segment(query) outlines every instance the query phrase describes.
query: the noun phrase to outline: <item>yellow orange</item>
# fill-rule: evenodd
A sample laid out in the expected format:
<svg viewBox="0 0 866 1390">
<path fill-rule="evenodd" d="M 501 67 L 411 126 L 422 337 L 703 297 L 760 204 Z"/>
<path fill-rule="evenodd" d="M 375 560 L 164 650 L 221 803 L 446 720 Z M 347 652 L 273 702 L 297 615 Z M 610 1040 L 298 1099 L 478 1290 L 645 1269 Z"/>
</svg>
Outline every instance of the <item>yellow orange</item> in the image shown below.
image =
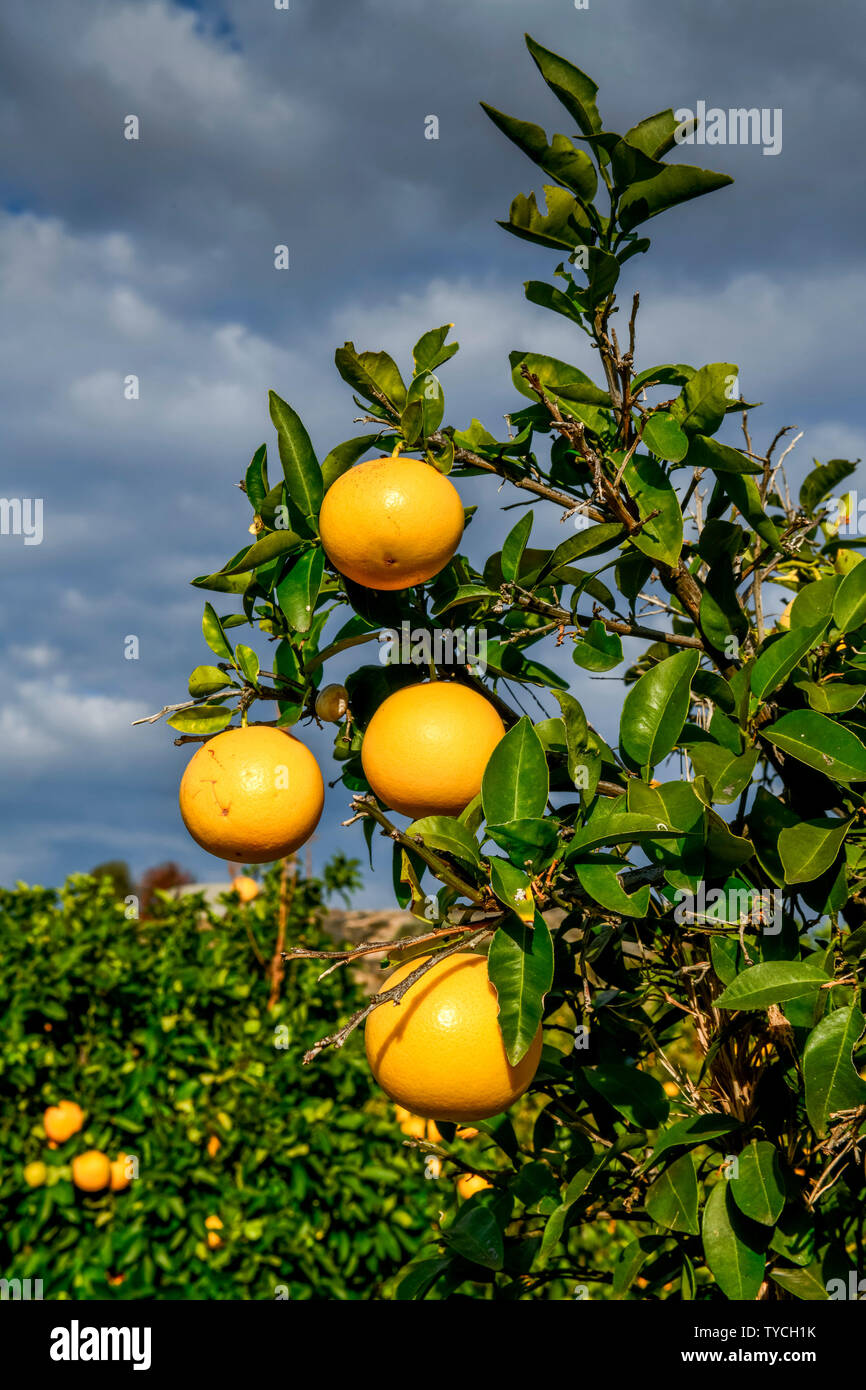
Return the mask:
<svg viewBox="0 0 866 1390">
<path fill-rule="evenodd" d="M 49 1140 L 59 1143 L 65 1142 L 73 1135 L 81 1130 L 84 1120 L 84 1113 L 77 1103 L 62 1099 L 57 1106 L 49 1107 L 44 1112 L 43 1122 L 46 1135 Z"/>
<path fill-rule="evenodd" d="M 374 1077 L 392 1100 L 427 1119 L 463 1122 L 490 1117 L 507 1109 L 529 1086 L 539 1064 L 542 1042 L 540 1027 L 527 1054 L 515 1068 L 509 1064 L 499 1029 L 496 993 L 488 978 L 486 958 L 462 951 L 438 961 L 395 1005 L 389 1002 L 378 1007 L 367 1020 L 365 1034 L 366 1052 Z M 389 976 L 385 989 L 397 984 L 429 957 L 419 957 L 405 963 Z"/>
<path fill-rule="evenodd" d="M 259 894 L 261 890 L 260 885 L 252 877 L 244 875 L 240 875 L 234 879 L 232 886 L 235 893 L 242 903 L 246 903 L 255 899 Z"/>
<path fill-rule="evenodd" d="M 24 1166 L 23 1175 L 25 1183 L 32 1188 L 40 1187 L 45 1183 L 47 1175 L 47 1168 L 44 1162 L 40 1161 L 34 1161 Z"/>
<path fill-rule="evenodd" d="M 257 863 L 273 861 L 295 851 L 314 833 L 324 805 L 324 786 L 320 770 L 312 753 L 299 741 L 282 730 L 262 725 L 224 731 L 200 747 L 188 764 L 180 785 L 180 810 L 186 827 L 193 839 L 207 851 L 226 861 Z"/>
<path fill-rule="evenodd" d="M 458 816 L 480 790 L 482 777 L 491 753 L 505 733 L 503 722 L 492 704 L 476 691 L 457 682 L 433 681 L 404 687 L 386 698 L 375 712 L 366 729 L 361 750 L 364 773 L 376 795 L 391 809 L 416 819 L 429 815 Z"/>
<path fill-rule="evenodd" d="M 445 476 L 425 462 L 409 458 L 387 457 L 363 462 L 344 473 L 327 489 L 320 513 L 319 524 L 323 547 L 330 561 L 339 572 L 360 585 L 377 590 L 401 590 L 424 582 L 440 572 L 458 549 L 464 526 L 464 510 L 458 492 Z"/>
<path fill-rule="evenodd" d="M 126 1153 L 120 1153 L 117 1158 L 110 1163 L 110 1184 L 111 1190 L 117 1192 L 125 1190 L 129 1186 L 130 1180 L 127 1170 L 128 1159 Z"/>
<path fill-rule="evenodd" d="M 492 1184 L 479 1175 L 463 1173 L 458 1179 L 456 1185 L 459 1196 L 465 1200 L 480 1191 L 491 1188 Z"/>
<path fill-rule="evenodd" d="M 73 1158 L 71 1166 L 73 1184 L 84 1192 L 98 1192 L 108 1187 L 111 1179 L 111 1165 L 107 1156 L 102 1152 L 95 1150 L 89 1150 Z"/>
<path fill-rule="evenodd" d="M 414 1114 L 398 1104 L 395 1108 L 395 1114 L 401 1131 L 408 1137 L 428 1140 L 429 1142 L 438 1143 L 442 1141 L 442 1136 L 434 1122 Z"/>
</svg>

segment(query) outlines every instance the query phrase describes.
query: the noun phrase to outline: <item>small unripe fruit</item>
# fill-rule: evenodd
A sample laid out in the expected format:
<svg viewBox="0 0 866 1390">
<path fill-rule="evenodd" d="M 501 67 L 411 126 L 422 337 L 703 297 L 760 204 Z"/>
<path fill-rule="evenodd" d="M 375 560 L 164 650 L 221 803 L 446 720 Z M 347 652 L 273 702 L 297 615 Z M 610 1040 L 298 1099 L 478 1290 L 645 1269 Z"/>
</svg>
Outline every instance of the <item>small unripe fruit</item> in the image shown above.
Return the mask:
<svg viewBox="0 0 866 1390">
<path fill-rule="evenodd" d="M 23 1172 L 24 1179 L 27 1185 L 32 1188 L 40 1187 L 45 1183 L 47 1175 L 47 1168 L 44 1162 L 40 1161 L 34 1161 L 25 1166 Z"/>
<path fill-rule="evenodd" d="M 348 693 L 345 687 L 339 684 L 329 684 L 320 691 L 316 699 L 315 710 L 317 717 L 324 722 L 339 722 L 348 711 Z"/>
</svg>

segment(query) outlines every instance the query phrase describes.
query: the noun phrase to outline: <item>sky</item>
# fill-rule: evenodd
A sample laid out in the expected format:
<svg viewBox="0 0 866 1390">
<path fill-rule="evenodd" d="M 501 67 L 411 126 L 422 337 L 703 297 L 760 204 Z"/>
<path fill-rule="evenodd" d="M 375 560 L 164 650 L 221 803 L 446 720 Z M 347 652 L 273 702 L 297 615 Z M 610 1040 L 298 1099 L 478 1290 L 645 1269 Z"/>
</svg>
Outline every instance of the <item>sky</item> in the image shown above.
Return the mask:
<svg viewBox="0 0 866 1390">
<path fill-rule="evenodd" d="M 357 432 L 357 409 L 332 364 L 341 343 L 389 351 L 403 364 L 423 331 L 452 320 L 462 350 L 442 371 L 449 424 L 479 418 L 496 434 L 516 404 L 506 358 L 514 347 L 553 354 L 591 370 L 589 352 L 564 321 L 524 300 L 522 282 L 551 276 L 557 257 L 498 229 L 514 194 L 539 189 L 544 177 L 487 121 L 478 101 L 574 135 L 523 46 L 524 29 L 595 77 L 606 127 L 622 131 L 659 108 L 756 107 L 782 111 L 782 151 L 766 156 L 758 144 L 694 148 L 686 159 L 734 175 L 734 185 L 651 222 L 652 252 L 631 262 L 622 291 L 641 290 L 637 366 L 667 361 L 739 363 L 743 395 L 765 403 L 753 419 L 756 443 L 790 423 L 805 433 L 789 463 L 795 480 L 817 459 L 862 457 L 861 326 L 865 311 L 862 142 L 866 16 L 855 0 L 794 1 L 591 0 L 582 11 L 567 0 L 291 0 L 284 10 L 265 0 L 189 5 L 160 0 L 46 0 L 5 10 L 0 48 L 0 392 L 4 499 L 42 499 L 42 543 L 0 534 L 3 697 L 0 707 L 0 882 L 61 883 L 68 873 L 120 857 L 136 872 L 172 858 L 203 882 L 226 874 L 185 835 L 176 789 L 189 754 L 163 725 L 131 727 L 133 720 L 184 698 L 189 671 L 210 656 L 201 636 L 202 595 L 188 580 L 217 568 L 247 541 L 248 508 L 235 486 L 258 445 L 276 446 L 266 407 L 269 386 L 299 409 L 320 455 Z M 467 553 L 481 562 L 514 523 L 513 495 L 485 479 L 460 482 L 462 498 L 487 510 L 467 534 Z M 334 789 L 312 848 L 316 868 L 337 848 L 363 858 L 361 827 L 343 829 L 349 794 Z M 534 653 L 565 671 L 601 732 L 615 738 L 610 689 L 538 646 Z M 391 904 L 390 859 L 379 853 L 357 905 Z M 333 781 L 329 736 L 301 729 Z M 558 517 L 538 518 L 538 536 L 562 539 Z M 274 247 L 289 247 L 289 270 L 275 269 Z M 124 379 L 139 377 L 139 400 L 125 399 Z M 123 138 L 128 115 L 139 118 L 139 139 Z M 439 117 L 439 140 L 425 139 L 428 115 Z M 138 638 L 138 659 L 126 660 L 129 635 Z"/>
</svg>

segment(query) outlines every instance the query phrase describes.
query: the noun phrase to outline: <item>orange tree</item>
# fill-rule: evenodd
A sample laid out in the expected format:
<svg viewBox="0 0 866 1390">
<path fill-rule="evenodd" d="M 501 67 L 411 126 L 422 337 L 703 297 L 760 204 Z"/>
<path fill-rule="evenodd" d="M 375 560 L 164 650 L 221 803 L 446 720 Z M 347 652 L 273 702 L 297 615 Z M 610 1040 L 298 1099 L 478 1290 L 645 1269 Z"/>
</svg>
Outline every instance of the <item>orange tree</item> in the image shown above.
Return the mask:
<svg viewBox="0 0 866 1390">
<path fill-rule="evenodd" d="M 485 106 L 492 121 L 548 178 L 542 203 L 519 194 L 503 227 L 555 256 L 553 280 L 526 283 L 528 300 L 564 318 L 597 358 L 596 380 L 573 364 L 519 349 L 511 353 L 512 429 L 503 441 L 476 420 L 463 429 L 447 424 L 438 369 L 458 351 L 447 326 L 423 333 L 403 374 L 389 355 L 344 344 L 335 359 L 369 430 L 334 446 L 320 464 L 297 411 L 271 392 L 281 468 L 276 476 L 261 445 L 243 479 L 255 539 L 196 586 L 239 601 L 241 610 L 222 617 L 207 603 L 203 634 L 219 662 L 192 672 L 189 703 L 169 720 L 184 740 L 206 740 L 262 701 L 276 701 L 282 729 L 316 717 L 317 693 L 332 658 L 390 632 L 391 663 L 365 663 L 317 704 L 320 715 L 338 720 L 334 749 L 354 823 L 369 842 L 381 830 L 393 845 L 394 893 L 420 920 L 409 946 L 427 956 L 307 1051 L 309 1063 L 343 1042 L 372 1011 L 401 1002 L 445 952 L 485 950 L 507 1061 L 518 1068 L 543 1028 L 546 1047 L 523 1109 L 482 1122 L 506 1165 L 408 1269 L 401 1297 L 447 1296 L 473 1278 L 503 1298 L 539 1295 L 559 1278 L 622 1298 L 827 1298 L 863 1260 L 863 988 L 866 572 L 846 513 L 831 498 L 855 465 L 841 459 L 814 466 L 793 498 L 785 474 L 784 430 L 756 448 L 735 364 L 637 364 L 637 294 L 617 322 L 617 286 L 625 262 L 649 250 L 646 223 L 682 202 L 724 187 L 730 178 L 667 158 L 690 132 L 666 109 L 620 135 L 604 129 L 590 77 L 529 39 L 534 64 L 564 108 L 574 140 Z M 483 697 L 503 722 L 470 802 L 401 824 L 397 813 L 427 772 L 421 740 L 404 789 L 370 757 L 364 742 L 394 693 L 450 683 Z M 444 487 L 410 482 L 421 464 L 443 481 L 489 476 L 492 501 L 505 479 L 525 509 L 483 565 L 460 554 Z M 593 728 L 573 687 L 541 659 L 554 645 L 574 658 L 576 686 L 593 674 L 620 672 L 625 686 L 616 743 Z M 556 547 L 531 544 L 534 513 L 542 508 L 572 522 Z M 611 1269 L 597 1263 L 597 1235 L 611 1221 L 628 1234 Z M 389 551 L 378 524 L 397 495 L 411 524 Z M 456 621 L 487 638 L 482 656 L 437 640 Z M 437 726 L 440 777 L 450 785 L 461 742 Z M 270 644 L 267 665 L 229 634 L 246 625 Z M 519 712 L 527 692 L 547 700 L 537 721 Z M 742 416 L 742 444 L 722 428 L 730 415 Z M 453 1155 L 452 1129 L 443 1121 L 440 1156 Z"/>
<path fill-rule="evenodd" d="M 147 921 L 131 919 L 108 878 L 73 876 L 59 893 L 34 886 L 0 891 L 0 1012 L 4 1041 L 0 1062 L 0 1202 L 0 1269 L 5 1280 L 41 1280 L 45 1299 L 368 1299 L 383 1295 L 453 1196 L 425 1177 L 422 1156 L 403 1147 L 393 1108 L 372 1085 L 360 1046 L 305 1070 L 300 1059 L 322 1022 L 358 1005 L 360 987 L 343 971 L 315 1011 L 310 1002 L 318 967 L 302 960 L 288 967 L 275 1002 L 267 969 L 283 890 L 280 869 L 269 871 L 255 900 L 245 905 L 229 893 L 223 911 L 206 912 L 198 895 L 174 900 L 157 892 Z M 298 879 L 286 906 L 289 933 L 312 950 L 333 944 L 323 931 L 321 883 Z M 82 1190 L 79 1157 L 94 1149 L 115 1161 L 126 1154 L 131 1178 L 123 1190 L 106 1190 L 99 1163 L 88 1159 L 97 1191 Z M 351 881 L 351 863 L 328 865 L 325 875 L 335 889 Z M 63 1100 L 79 1107 L 72 1124 L 44 1114 Z"/>
</svg>

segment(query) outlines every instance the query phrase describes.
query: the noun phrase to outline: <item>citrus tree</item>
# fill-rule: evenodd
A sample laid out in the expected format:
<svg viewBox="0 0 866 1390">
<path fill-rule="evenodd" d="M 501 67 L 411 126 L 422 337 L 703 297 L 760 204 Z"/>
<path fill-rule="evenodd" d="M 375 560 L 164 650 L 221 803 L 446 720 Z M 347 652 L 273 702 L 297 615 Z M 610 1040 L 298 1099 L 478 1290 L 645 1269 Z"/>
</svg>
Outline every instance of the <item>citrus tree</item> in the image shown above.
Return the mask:
<svg viewBox="0 0 866 1390">
<path fill-rule="evenodd" d="M 667 158 L 690 132 L 666 109 L 620 134 L 604 129 L 592 79 L 529 38 L 528 48 L 574 139 L 485 106 L 491 121 L 547 176 L 543 202 L 518 194 L 503 227 L 553 255 L 552 279 L 526 282 L 528 300 L 564 318 L 595 356 L 596 372 L 520 348 L 510 353 L 510 428 L 503 440 L 479 422 L 448 424 L 439 370 L 457 351 L 446 326 L 423 333 L 402 370 L 386 352 L 338 348 L 335 361 L 367 428 L 318 459 L 297 411 L 271 391 L 279 468 L 258 448 L 243 478 L 255 538 L 196 586 L 220 596 L 204 606 L 203 632 L 217 661 L 192 671 L 189 702 L 170 714 L 179 741 L 204 743 L 192 760 L 238 749 L 239 774 L 209 771 L 183 813 L 198 842 L 240 859 L 250 844 L 230 829 L 266 783 L 270 756 L 293 767 L 303 755 L 274 748 L 250 776 L 242 735 L 334 719 L 338 789 L 356 834 L 391 841 L 395 898 L 419 919 L 395 978 L 306 1052 L 316 1066 L 365 1022 L 372 1070 L 393 1097 L 440 1122 L 441 1142 L 415 1141 L 449 1162 L 455 1121 L 477 1120 L 501 1166 L 409 1266 L 400 1297 L 446 1297 L 473 1281 L 498 1298 L 541 1296 L 552 1283 L 594 1296 L 695 1299 L 828 1298 L 863 1260 L 865 1095 L 863 1035 L 866 570 L 843 508 L 831 504 L 852 462 L 816 463 L 793 497 L 785 474 L 786 429 L 757 445 L 735 363 L 638 363 L 638 295 L 620 313 L 616 293 L 625 262 L 648 251 L 647 223 L 681 203 L 722 188 L 730 178 Z M 490 478 L 489 522 L 505 480 L 518 515 L 483 565 L 460 550 L 465 517 L 454 486 L 468 476 Z M 306 772 L 296 802 L 266 809 L 273 852 L 310 833 L 322 805 Z M 608 743 L 588 719 L 581 694 L 596 675 L 623 682 L 618 737 Z M 326 685 L 329 661 L 373 646 L 343 686 Z M 539 509 L 568 523 L 559 545 L 532 544 Z M 612 1221 L 619 1238 L 614 1266 L 605 1268 L 596 1237 Z M 548 665 L 553 649 L 573 658 L 571 681 Z M 253 719 L 258 701 L 277 702 L 276 718 Z M 480 952 L 485 998 L 472 992 Z M 249 629 L 266 657 L 233 635 Z M 316 996 L 326 1016 L 329 983 Z"/>
<path fill-rule="evenodd" d="M 0 1256 L 4 1297 L 75 1299 L 357 1300 L 382 1297 L 454 1195 L 426 1177 L 423 1157 L 404 1148 L 393 1106 L 372 1083 L 360 1045 L 305 1069 L 300 1058 L 323 1024 L 358 1005 L 361 987 L 346 971 L 332 980 L 328 998 L 310 1003 L 318 967 L 306 960 L 288 965 L 275 1000 L 269 972 L 275 927 L 283 908 L 291 938 L 312 950 L 334 944 L 322 928 L 322 885 L 298 876 L 288 884 L 277 866 L 261 880 L 254 900 L 232 892 L 210 912 L 199 895 L 156 895 L 148 920 L 135 920 L 107 877 L 73 876 L 59 892 L 34 886 L 0 890 L 0 1008 L 4 1041 L 0 1062 L 0 1198 L 3 1208 Z M 328 876 L 338 888 L 352 868 L 344 862 L 328 866 Z"/>
</svg>

